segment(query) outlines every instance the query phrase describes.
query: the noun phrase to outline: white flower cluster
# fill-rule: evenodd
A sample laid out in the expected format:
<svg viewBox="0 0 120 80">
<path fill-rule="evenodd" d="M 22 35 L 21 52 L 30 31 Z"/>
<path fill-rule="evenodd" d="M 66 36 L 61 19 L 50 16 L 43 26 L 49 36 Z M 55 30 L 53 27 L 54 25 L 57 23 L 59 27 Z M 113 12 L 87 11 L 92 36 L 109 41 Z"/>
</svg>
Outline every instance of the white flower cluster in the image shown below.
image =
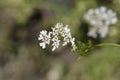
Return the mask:
<svg viewBox="0 0 120 80">
<path fill-rule="evenodd" d="M 71 43 L 73 48 L 75 47 L 75 38 L 72 37 L 71 34 L 69 26 L 67 25 L 64 26 L 62 23 L 58 23 L 54 26 L 56 27 L 52 27 L 52 31 L 51 31 L 47 33 L 47 31 L 46 30 L 42 30 L 39 35 L 38 40 L 42 41 L 40 44 L 40 45 L 43 49 L 46 48 L 46 44 L 49 44 L 47 45 L 51 44 L 53 48 L 52 47 L 52 51 L 53 51 L 60 46 L 60 43 L 63 39 L 62 46 L 68 45 L 66 44 Z"/>
<path fill-rule="evenodd" d="M 94 27 L 90 28 L 90 31 L 88 32 L 88 36 L 95 38 L 97 37 L 97 34 L 99 34 L 101 38 L 102 37 L 103 38 L 107 36 L 105 35 L 107 35 L 109 30 L 109 26 L 116 23 L 117 21 L 117 17 L 115 12 L 114 12 L 110 9 L 107 10 L 107 8 L 103 6 L 95 9 L 89 9 L 87 13 L 84 15 L 84 19 Z"/>
</svg>

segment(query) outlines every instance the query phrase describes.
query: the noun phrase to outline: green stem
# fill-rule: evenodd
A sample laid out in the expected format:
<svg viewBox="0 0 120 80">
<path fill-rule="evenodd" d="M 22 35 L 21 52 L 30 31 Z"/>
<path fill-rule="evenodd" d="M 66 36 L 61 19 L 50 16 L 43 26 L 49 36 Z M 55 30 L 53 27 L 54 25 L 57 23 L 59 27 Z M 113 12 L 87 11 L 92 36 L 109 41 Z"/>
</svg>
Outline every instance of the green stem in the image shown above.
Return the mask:
<svg viewBox="0 0 120 80">
<path fill-rule="evenodd" d="M 111 43 L 103 43 L 95 45 L 99 47 L 104 46 L 109 46 L 120 47 L 120 45 L 119 44 Z"/>
</svg>

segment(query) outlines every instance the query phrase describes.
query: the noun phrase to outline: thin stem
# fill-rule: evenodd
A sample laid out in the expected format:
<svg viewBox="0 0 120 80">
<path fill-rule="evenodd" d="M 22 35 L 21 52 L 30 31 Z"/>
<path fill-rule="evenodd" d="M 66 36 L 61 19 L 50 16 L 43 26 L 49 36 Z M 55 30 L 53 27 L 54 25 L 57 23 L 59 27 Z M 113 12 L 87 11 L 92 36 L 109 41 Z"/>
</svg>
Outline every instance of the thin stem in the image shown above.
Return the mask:
<svg viewBox="0 0 120 80">
<path fill-rule="evenodd" d="M 95 45 L 99 47 L 104 46 L 109 46 L 120 47 L 120 45 L 119 44 L 111 43 L 103 43 Z"/>
</svg>

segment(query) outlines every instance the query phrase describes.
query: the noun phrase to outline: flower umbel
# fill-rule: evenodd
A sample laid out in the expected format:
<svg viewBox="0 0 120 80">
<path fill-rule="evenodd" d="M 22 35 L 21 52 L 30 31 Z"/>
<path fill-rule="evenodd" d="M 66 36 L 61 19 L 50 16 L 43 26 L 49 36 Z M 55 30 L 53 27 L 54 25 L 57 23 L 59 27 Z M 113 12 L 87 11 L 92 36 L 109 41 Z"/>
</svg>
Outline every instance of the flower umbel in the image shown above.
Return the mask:
<svg viewBox="0 0 120 80">
<path fill-rule="evenodd" d="M 103 38 L 107 36 L 109 30 L 109 26 L 116 23 L 117 21 L 117 17 L 115 12 L 114 12 L 110 9 L 107 10 L 107 8 L 103 6 L 95 9 L 89 9 L 87 13 L 84 15 L 84 19 L 91 25 L 94 27 L 90 28 L 89 33 L 88 31 L 88 36 L 95 38 L 97 38 L 97 34 L 101 35 L 99 36 Z"/>
<path fill-rule="evenodd" d="M 40 44 L 41 47 L 44 48 L 46 47 L 46 44 L 50 44 L 50 41 L 52 45 L 51 46 L 53 47 L 52 50 L 53 51 L 59 47 L 61 42 L 63 47 L 64 46 L 68 44 L 69 43 L 71 43 L 72 47 L 75 48 L 75 38 L 72 37 L 70 30 L 69 25 L 65 25 L 64 27 L 63 23 L 58 23 L 54 26 L 56 27 L 52 27 L 52 31 L 48 32 L 48 35 L 46 30 L 42 30 L 40 33 L 38 40 L 41 40 L 42 42 Z"/>
</svg>

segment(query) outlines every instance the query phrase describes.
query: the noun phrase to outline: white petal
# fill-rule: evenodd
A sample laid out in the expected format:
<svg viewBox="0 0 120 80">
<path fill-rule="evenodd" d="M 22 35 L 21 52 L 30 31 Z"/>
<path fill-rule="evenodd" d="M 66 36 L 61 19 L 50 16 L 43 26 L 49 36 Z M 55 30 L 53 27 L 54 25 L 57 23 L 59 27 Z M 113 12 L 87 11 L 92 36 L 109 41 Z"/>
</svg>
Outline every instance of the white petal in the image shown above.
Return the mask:
<svg viewBox="0 0 120 80">
<path fill-rule="evenodd" d="M 101 6 L 100 9 L 101 12 L 106 12 L 107 8 L 103 6 Z"/>
<path fill-rule="evenodd" d="M 55 51 L 56 47 L 54 47 L 53 46 L 52 51 Z"/>
<path fill-rule="evenodd" d="M 67 45 L 67 42 L 65 42 L 64 41 L 63 46 Z"/>
<path fill-rule="evenodd" d="M 42 30 L 40 33 L 44 35 L 48 34 L 47 33 L 47 31 L 46 30 Z"/>
<path fill-rule="evenodd" d="M 90 37 L 97 38 L 97 34 L 95 29 L 91 29 L 88 33 L 87 35 Z"/>
<path fill-rule="evenodd" d="M 94 20 L 92 20 L 90 21 L 92 25 L 95 25 L 96 23 L 96 21 Z"/>
<path fill-rule="evenodd" d="M 46 48 L 45 43 L 40 43 L 40 45 L 44 50 L 45 46 Z"/>
<path fill-rule="evenodd" d="M 71 41 L 72 45 L 74 45 L 75 38 L 72 38 Z"/>
<path fill-rule="evenodd" d="M 115 24 L 117 22 L 117 18 L 113 18 L 111 22 L 113 24 Z"/>
<path fill-rule="evenodd" d="M 108 26 L 112 23 L 108 20 L 106 20 L 105 23 L 106 26 Z"/>
<path fill-rule="evenodd" d="M 114 12 L 110 9 L 106 12 L 110 15 L 114 14 L 112 13 Z"/>
<path fill-rule="evenodd" d="M 95 9 L 95 13 L 98 14 L 100 13 L 99 9 Z"/>
<path fill-rule="evenodd" d="M 108 28 L 109 30 L 108 26 L 105 26 L 99 29 L 100 38 L 101 37 L 103 38 L 106 37 L 108 33 Z"/>
<path fill-rule="evenodd" d="M 88 12 L 88 14 L 93 14 L 94 12 L 94 10 L 93 9 L 89 9 Z"/>
</svg>

